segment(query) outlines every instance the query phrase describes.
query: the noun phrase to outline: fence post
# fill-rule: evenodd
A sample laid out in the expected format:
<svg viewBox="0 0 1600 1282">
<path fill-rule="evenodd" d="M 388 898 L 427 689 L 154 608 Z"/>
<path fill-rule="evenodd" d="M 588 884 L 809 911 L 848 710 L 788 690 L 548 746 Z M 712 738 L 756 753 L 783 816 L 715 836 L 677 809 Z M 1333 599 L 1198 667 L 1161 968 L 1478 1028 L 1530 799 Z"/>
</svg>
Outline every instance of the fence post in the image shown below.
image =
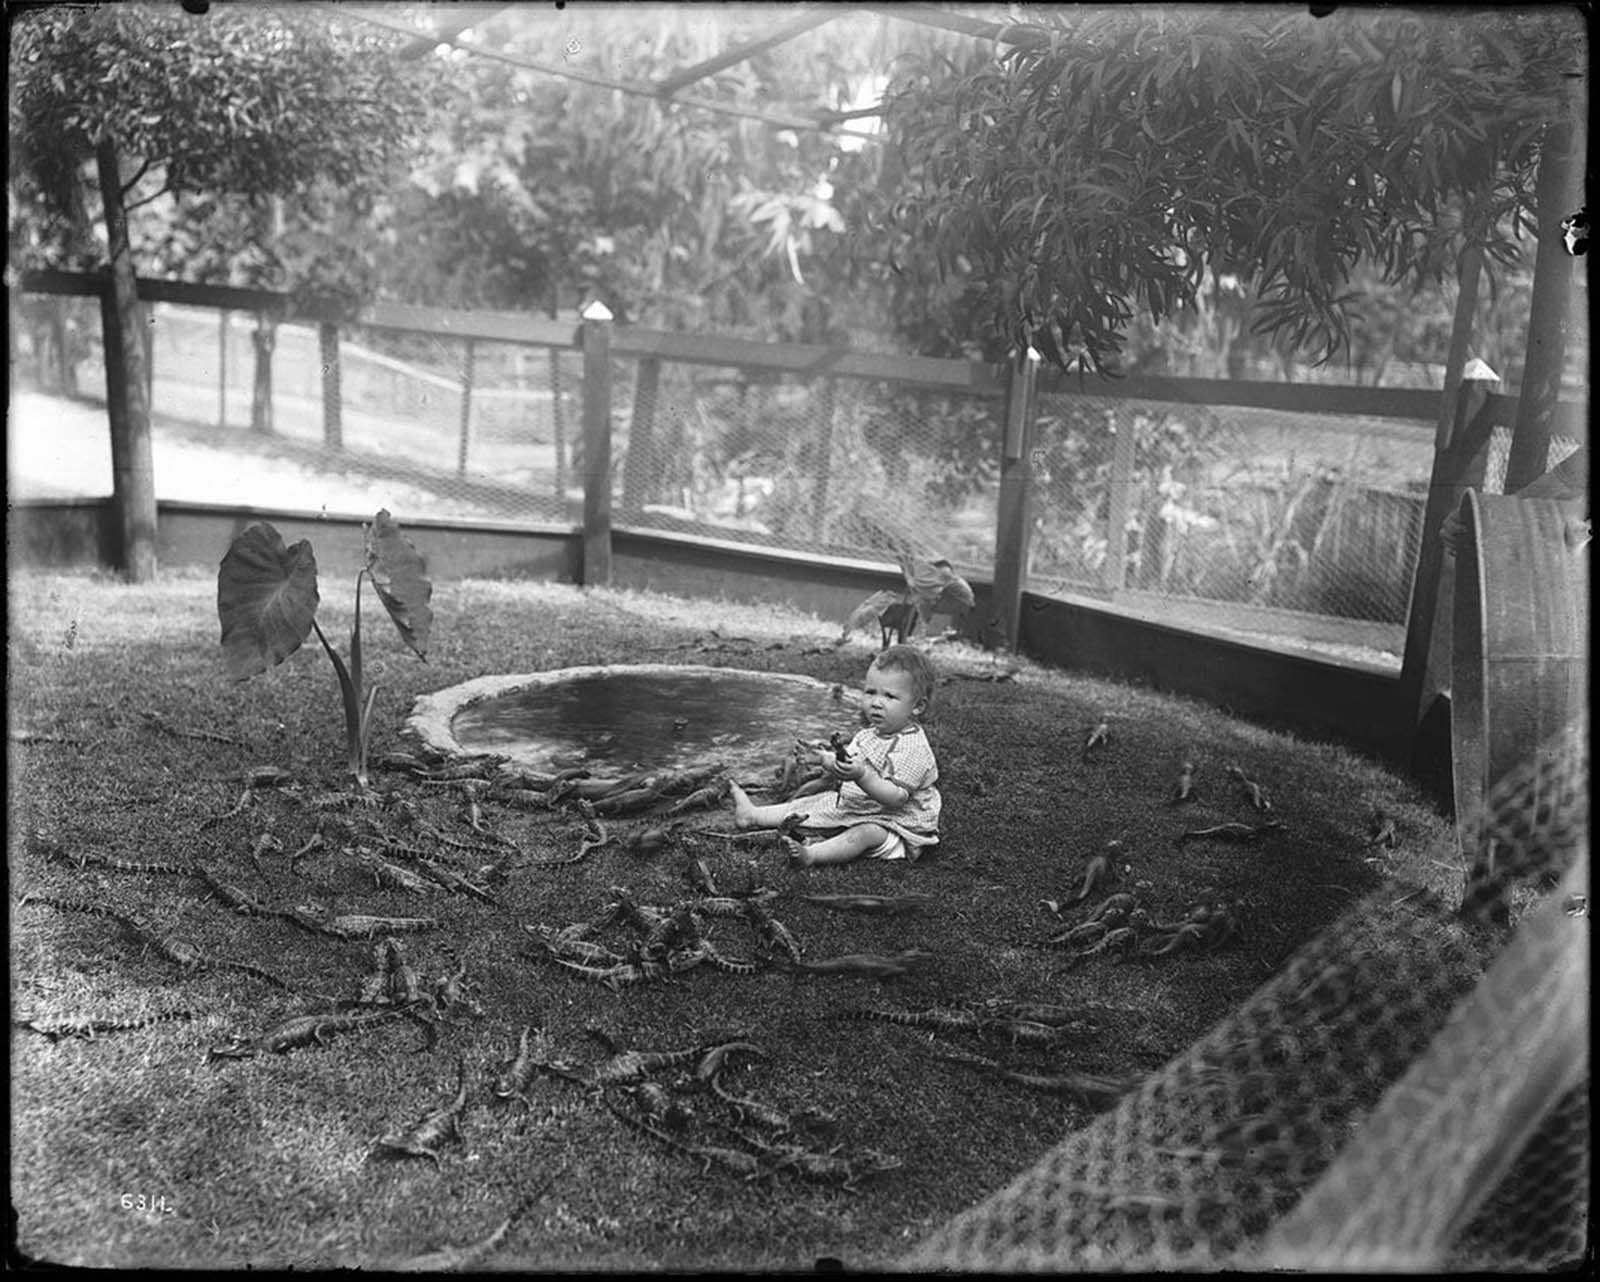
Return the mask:
<svg viewBox="0 0 1600 1282">
<path fill-rule="evenodd" d="M 224 429 L 227 425 L 227 396 L 228 378 L 227 374 L 230 312 L 225 309 L 219 312 L 219 396 L 218 427 Z"/>
<path fill-rule="evenodd" d="M 318 325 L 325 445 L 329 448 L 338 451 L 343 449 L 342 430 L 342 391 L 340 357 L 339 328 L 335 323 L 325 322 Z"/>
<path fill-rule="evenodd" d="M 1464 372 L 1457 396 L 1452 428 L 1443 447 L 1436 450 L 1424 516 L 1406 634 L 1398 703 L 1401 730 L 1415 770 L 1430 765 L 1416 760 L 1419 744 L 1415 735 L 1438 693 L 1448 684 L 1451 586 L 1453 582 L 1453 560 L 1445 556 L 1441 533 L 1445 521 L 1457 510 L 1464 492 L 1482 487 L 1494 419 L 1487 391 L 1497 376 L 1482 362 L 1474 362 Z"/>
<path fill-rule="evenodd" d="M 659 357 L 644 357 L 638 362 L 623 479 L 622 506 L 625 513 L 636 514 L 641 510 L 648 485 L 647 469 L 651 464 L 655 413 L 658 400 L 661 363 Z"/>
<path fill-rule="evenodd" d="M 1035 428 L 1039 353 L 1030 347 L 1016 357 L 1008 390 L 997 511 L 993 611 L 986 639 L 991 646 L 997 640 L 1015 650 L 1019 641 L 1022 590 L 1026 580 L 1031 529 L 1031 446 Z"/>
<path fill-rule="evenodd" d="M 1118 428 L 1113 417 L 1114 448 L 1110 481 L 1107 526 L 1107 550 L 1102 572 L 1102 587 L 1114 591 L 1126 587 L 1126 529 L 1132 484 L 1135 447 L 1134 414 L 1125 415 L 1129 421 Z"/>
<path fill-rule="evenodd" d="M 606 586 L 611 580 L 611 391 L 610 353 L 612 312 L 596 299 L 582 311 L 583 393 L 583 469 L 582 582 L 584 586 Z"/>
<path fill-rule="evenodd" d="M 472 394 L 475 371 L 475 342 L 469 338 L 466 342 L 461 378 L 462 395 L 461 400 L 457 471 L 459 476 L 465 476 L 467 471 L 472 412 Z"/>
</svg>

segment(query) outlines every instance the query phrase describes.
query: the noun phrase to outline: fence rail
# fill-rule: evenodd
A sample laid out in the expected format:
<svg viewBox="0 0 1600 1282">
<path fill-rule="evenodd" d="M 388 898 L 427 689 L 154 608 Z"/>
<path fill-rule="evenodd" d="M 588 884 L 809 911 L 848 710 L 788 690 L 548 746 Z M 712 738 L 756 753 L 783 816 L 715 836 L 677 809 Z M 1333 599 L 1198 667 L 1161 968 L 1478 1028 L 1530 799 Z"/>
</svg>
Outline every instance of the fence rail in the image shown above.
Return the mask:
<svg viewBox="0 0 1600 1282">
<path fill-rule="evenodd" d="M 138 298 L 160 310 L 151 361 L 156 418 L 183 420 L 212 444 L 295 452 L 313 470 L 405 475 L 407 509 L 417 516 L 569 522 L 586 530 L 587 576 L 602 575 L 610 523 L 890 564 L 901 549 L 941 556 L 995 581 L 994 640 L 1014 640 L 1021 591 L 1063 590 L 1218 607 L 1279 637 L 1325 636 L 1342 620 L 1355 646 L 1403 627 L 1415 571 L 1442 392 L 1416 389 L 1183 378 L 1084 379 L 1038 369 L 671 332 L 583 320 L 375 303 L 347 315 L 279 292 L 140 279 Z M 12 298 L 98 299 L 106 283 L 98 274 L 26 272 Z M 20 326 L 43 384 L 71 373 L 59 314 L 55 326 Z M 1517 398 L 1490 394 L 1477 422 L 1492 432 L 1486 484 L 1493 488 Z M 1552 462 L 1588 440 L 1585 406 L 1558 406 Z M 76 320 L 78 360 L 94 365 L 97 321 L 91 309 Z"/>
</svg>

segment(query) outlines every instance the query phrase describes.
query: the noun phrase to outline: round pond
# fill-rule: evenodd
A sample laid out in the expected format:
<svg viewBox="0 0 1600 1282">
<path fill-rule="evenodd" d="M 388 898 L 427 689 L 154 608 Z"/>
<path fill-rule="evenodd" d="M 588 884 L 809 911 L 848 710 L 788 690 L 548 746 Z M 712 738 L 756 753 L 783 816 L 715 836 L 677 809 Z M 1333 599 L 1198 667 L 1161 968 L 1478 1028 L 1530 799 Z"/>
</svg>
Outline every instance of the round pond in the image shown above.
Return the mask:
<svg viewBox="0 0 1600 1282">
<path fill-rule="evenodd" d="M 826 739 L 831 732 L 853 733 L 860 724 L 854 692 L 798 674 L 753 672 L 696 665 L 643 664 L 578 667 L 530 674 L 485 676 L 418 698 L 407 724 L 430 747 L 453 754 L 499 753 L 527 770 L 550 772 L 581 764 L 597 775 L 623 775 L 640 770 L 682 770 L 719 763 L 741 777 L 770 770 L 783 759 L 796 738 Z"/>
</svg>

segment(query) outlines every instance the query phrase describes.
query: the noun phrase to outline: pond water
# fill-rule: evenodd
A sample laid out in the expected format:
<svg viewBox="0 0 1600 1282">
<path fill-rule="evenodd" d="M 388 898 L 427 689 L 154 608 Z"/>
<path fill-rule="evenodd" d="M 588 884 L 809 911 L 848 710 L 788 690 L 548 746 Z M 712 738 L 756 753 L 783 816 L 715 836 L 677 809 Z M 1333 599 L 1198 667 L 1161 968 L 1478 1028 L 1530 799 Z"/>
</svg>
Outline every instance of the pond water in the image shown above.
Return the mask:
<svg viewBox="0 0 1600 1282">
<path fill-rule="evenodd" d="M 527 769 L 546 772 L 581 763 L 600 776 L 644 770 L 682 770 L 719 762 L 740 777 L 766 772 L 779 765 L 795 738 L 826 739 L 832 731 L 850 734 L 860 725 L 854 692 L 796 674 L 747 672 L 693 665 L 612 665 L 515 676 L 483 678 L 419 699 L 410 724 L 430 745 L 456 753 L 501 753 Z"/>
</svg>

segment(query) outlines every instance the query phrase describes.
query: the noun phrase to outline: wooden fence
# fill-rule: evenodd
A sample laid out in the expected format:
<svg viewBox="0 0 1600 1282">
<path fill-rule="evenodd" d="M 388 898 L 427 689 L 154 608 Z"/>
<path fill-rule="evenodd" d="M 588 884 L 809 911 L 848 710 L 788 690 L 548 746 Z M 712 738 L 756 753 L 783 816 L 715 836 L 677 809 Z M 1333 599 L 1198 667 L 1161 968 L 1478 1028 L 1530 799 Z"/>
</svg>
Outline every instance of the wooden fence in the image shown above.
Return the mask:
<svg viewBox="0 0 1600 1282">
<path fill-rule="evenodd" d="M 970 361 L 870 353 L 841 348 L 778 343 L 614 325 L 602 309 L 580 321 L 378 302 L 343 316 L 279 293 L 160 280 L 138 280 L 139 300 L 251 314 L 265 328 L 288 321 L 317 327 L 322 353 L 324 441 L 337 450 L 342 442 L 339 342 L 343 329 L 385 330 L 452 339 L 466 345 L 459 383 L 462 468 L 472 423 L 474 344 L 491 343 L 576 353 L 582 360 L 582 436 L 584 455 L 581 582 L 604 583 L 611 577 L 613 356 L 638 362 L 629 422 L 629 466 L 638 467 L 649 454 L 662 363 L 731 367 L 766 377 L 876 380 L 994 399 L 1004 422 L 996 519 L 992 639 L 1016 645 L 1032 524 L 1033 450 L 1040 396 L 1079 393 L 1112 400 L 1241 407 L 1325 416 L 1397 419 L 1432 425 L 1458 416 L 1439 391 L 1184 378 L 1080 379 L 1043 370 L 1035 357 L 1006 368 Z M 1480 459 L 1462 473 L 1461 450 L 1476 450 L 1493 428 L 1509 426 L 1516 416 L 1517 398 L 1488 393 L 1482 384 L 1472 386 L 1473 411 L 1456 449 L 1438 451 L 1423 530 L 1422 578 L 1437 574 L 1437 555 L 1429 545 L 1463 480 L 1482 485 Z M 1134 462 L 1132 433 L 1118 433 L 1111 473 L 1105 591 L 1120 590 Z M 105 276 L 48 271 L 23 274 L 21 292 L 103 298 L 109 287 Z M 1587 443 L 1586 408 L 1561 404 L 1552 432 Z M 624 509 L 636 485 L 623 475 Z M 1415 520 L 1395 510 L 1397 525 Z"/>
</svg>

